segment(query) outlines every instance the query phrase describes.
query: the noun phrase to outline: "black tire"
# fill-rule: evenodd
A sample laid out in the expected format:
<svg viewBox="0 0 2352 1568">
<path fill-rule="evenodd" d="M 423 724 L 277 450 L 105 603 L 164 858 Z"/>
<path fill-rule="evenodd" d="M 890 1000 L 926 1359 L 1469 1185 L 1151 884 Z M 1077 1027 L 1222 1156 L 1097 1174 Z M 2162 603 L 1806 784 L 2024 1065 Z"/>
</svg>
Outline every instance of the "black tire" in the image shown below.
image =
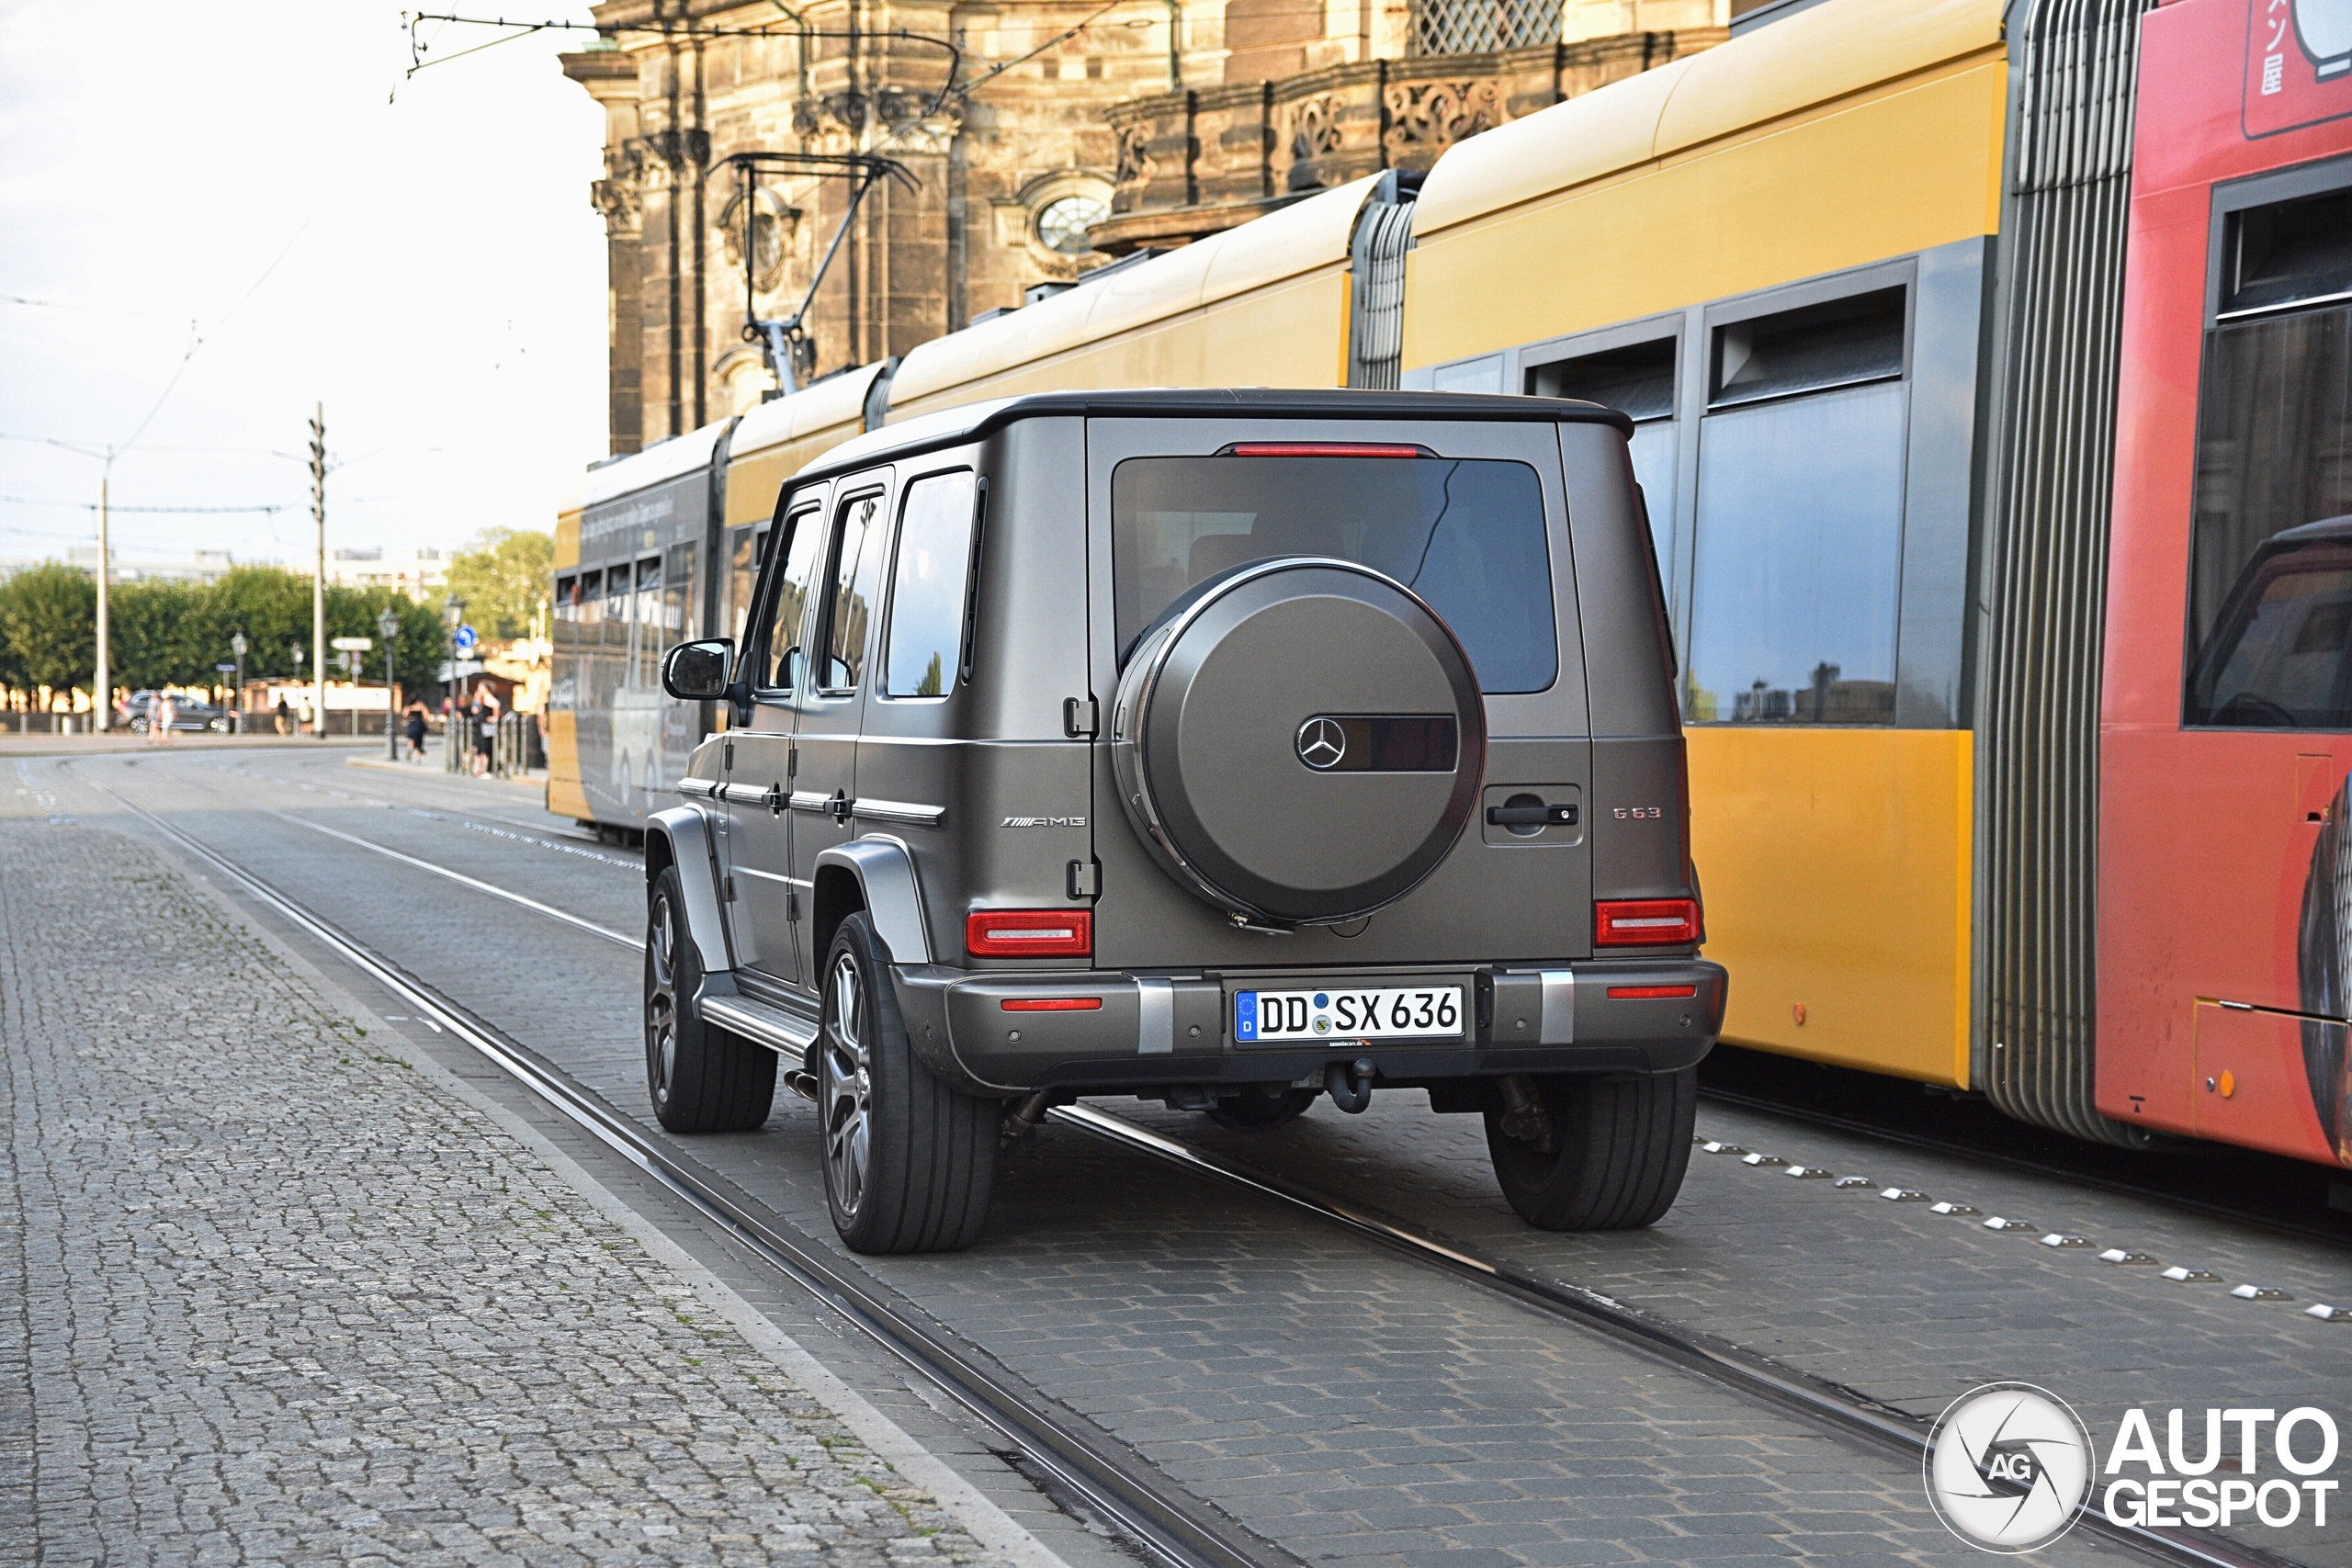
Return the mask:
<svg viewBox="0 0 2352 1568">
<path fill-rule="evenodd" d="M 645 970 L 645 1025 L 649 1092 L 658 1122 L 671 1133 L 695 1134 L 750 1131 L 761 1127 L 771 1113 L 778 1061 L 775 1053 L 701 1021 L 693 1000 L 704 978 L 699 955 L 685 929 L 682 880 L 675 865 L 664 867 L 650 890 Z"/>
<path fill-rule="evenodd" d="M 1217 1124 L 1234 1131 L 1265 1132 L 1283 1127 L 1306 1112 L 1319 1096 L 1316 1089 L 1288 1089 L 1271 1094 L 1251 1088 L 1232 1098 L 1220 1098 L 1205 1114 Z"/>
<path fill-rule="evenodd" d="M 1531 1225 L 1552 1231 L 1628 1229 L 1652 1225 L 1671 1208 L 1686 1174 L 1696 1111 L 1696 1068 L 1621 1081 L 1566 1074 L 1535 1079 L 1537 1093 L 1553 1126 L 1553 1151 L 1503 1132 L 1501 1111 L 1489 1108 L 1485 1118 L 1490 1157 L 1499 1185 L 1515 1212 Z"/>
<path fill-rule="evenodd" d="M 866 1255 L 960 1251 L 978 1240 L 990 1204 L 1002 1103 L 965 1095 L 938 1081 L 911 1049 L 888 976 L 889 956 L 863 911 L 843 919 L 827 953 L 821 996 L 818 1077 L 826 1192 L 837 1233 L 852 1250 Z"/>
</svg>

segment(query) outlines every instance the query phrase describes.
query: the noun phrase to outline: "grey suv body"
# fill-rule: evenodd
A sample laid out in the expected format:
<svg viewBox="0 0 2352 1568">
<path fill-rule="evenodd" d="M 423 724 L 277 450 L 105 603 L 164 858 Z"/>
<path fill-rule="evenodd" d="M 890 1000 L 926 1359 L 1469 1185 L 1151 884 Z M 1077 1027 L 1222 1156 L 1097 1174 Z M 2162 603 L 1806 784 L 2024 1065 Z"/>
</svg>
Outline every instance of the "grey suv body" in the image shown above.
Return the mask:
<svg viewBox="0 0 2352 1568">
<path fill-rule="evenodd" d="M 1553 1229 L 1648 1224 L 1673 1201 L 1688 1157 L 1696 1073 L 1724 1016 L 1724 971 L 1703 960 L 1668 635 L 1622 415 L 1572 401 L 1428 394 L 1251 391 L 1054 394 L 951 411 L 859 437 L 796 476 L 781 496 L 742 643 L 684 643 L 663 664 L 672 696 L 725 704 L 729 725 L 697 751 L 682 804 L 649 825 L 648 1077 L 660 1119 L 680 1132 L 752 1128 L 765 1119 L 778 1066 L 820 1109 L 834 1220 L 852 1247 L 895 1252 L 968 1246 L 984 1220 L 997 1145 L 1077 1094 L 1145 1095 L 1246 1127 L 1279 1126 L 1323 1095 L 1357 1111 L 1379 1089 L 1421 1088 L 1436 1111 L 1483 1113 L 1498 1180 L 1520 1213 Z"/>
</svg>

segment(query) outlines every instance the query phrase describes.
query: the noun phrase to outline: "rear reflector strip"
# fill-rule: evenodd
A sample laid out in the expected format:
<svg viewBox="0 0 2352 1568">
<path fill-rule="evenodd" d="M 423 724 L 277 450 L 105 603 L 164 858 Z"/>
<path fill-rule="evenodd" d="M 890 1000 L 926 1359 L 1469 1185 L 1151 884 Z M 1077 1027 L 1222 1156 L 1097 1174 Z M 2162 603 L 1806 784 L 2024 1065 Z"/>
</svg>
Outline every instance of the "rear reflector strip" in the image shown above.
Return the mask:
<svg viewBox="0 0 2352 1568">
<path fill-rule="evenodd" d="M 1607 998 L 1613 999 L 1694 998 L 1698 991 L 1695 985 L 1655 985 L 1651 986 L 1611 986 L 1606 988 Z"/>
<path fill-rule="evenodd" d="M 1700 941 L 1701 914 L 1698 901 L 1688 899 L 1601 901 L 1595 904 L 1595 945 L 1604 946 L 1660 945 L 1688 945 Z"/>
<path fill-rule="evenodd" d="M 1284 457 L 1415 458 L 1422 456 L 1422 448 L 1411 445 L 1367 444 L 1300 442 L 1296 443 L 1238 443 L 1230 448 L 1232 455 L 1241 457 Z"/>
<path fill-rule="evenodd" d="M 1102 1010 L 1102 1000 L 1098 997 L 1046 997 L 1043 998 L 1010 998 L 1001 1000 L 1001 1010 L 1009 1012 L 1039 1012 L 1090 1011 Z"/>
<path fill-rule="evenodd" d="M 1091 912 L 1088 910 L 978 910 L 967 915 L 966 946 L 975 956 L 1084 957 L 1091 953 Z"/>
</svg>

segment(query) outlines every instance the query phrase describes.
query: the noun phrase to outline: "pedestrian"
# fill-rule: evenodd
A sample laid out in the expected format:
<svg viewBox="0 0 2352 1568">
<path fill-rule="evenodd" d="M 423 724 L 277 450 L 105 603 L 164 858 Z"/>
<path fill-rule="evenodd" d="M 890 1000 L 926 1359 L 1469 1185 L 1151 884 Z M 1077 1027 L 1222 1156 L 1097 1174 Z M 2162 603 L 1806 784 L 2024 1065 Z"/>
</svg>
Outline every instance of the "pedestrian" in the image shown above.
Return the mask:
<svg viewBox="0 0 2352 1568">
<path fill-rule="evenodd" d="M 469 713 L 474 746 L 472 771 L 476 776 L 486 776 L 491 771 L 493 758 L 498 706 L 495 694 L 483 690 L 478 693 Z"/>
<path fill-rule="evenodd" d="M 412 701 L 406 711 L 405 735 L 409 745 L 410 760 L 421 761 L 424 757 L 424 741 L 428 729 L 427 712 L 422 701 Z"/>
<path fill-rule="evenodd" d="M 168 744 L 176 716 L 175 702 L 168 692 L 158 691 L 150 705 L 149 740 L 151 744 Z"/>
<path fill-rule="evenodd" d="M 277 698 L 275 705 L 274 717 L 276 733 L 282 737 L 288 734 L 291 716 L 291 710 L 282 692 Z"/>
</svg>

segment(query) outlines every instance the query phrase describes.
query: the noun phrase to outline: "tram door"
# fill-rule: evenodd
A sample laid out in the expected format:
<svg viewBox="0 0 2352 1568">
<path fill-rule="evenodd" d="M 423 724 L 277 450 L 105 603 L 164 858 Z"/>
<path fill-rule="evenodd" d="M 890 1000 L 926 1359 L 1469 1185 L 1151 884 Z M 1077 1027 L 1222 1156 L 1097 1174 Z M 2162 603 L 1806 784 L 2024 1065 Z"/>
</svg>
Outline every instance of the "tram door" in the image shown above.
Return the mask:
<svg viewBox="0 0 2352 1568">
<path fill-rule="evenodd" d="M 749 663 L 752 697 L 751 723 L 729 732 L 722 750 L 729 819 L 726 869 L 732 897 L 726 905 L 730 936 L 739 964 L 788 985 L 801 980 L 793 932 L 806 907 L 808 888 L 792 877 L 791 813 L 786 808 L 792 784 L 792 748 L 808 682 L 804 647 L 812 582 L 824 540 L 821 507 L 812 504 L 789 513 L 769 548 L 783 551 L 775 580 L 758 611 L 762 625 L 746 628 L 743 656 Z"/>
</svg>

